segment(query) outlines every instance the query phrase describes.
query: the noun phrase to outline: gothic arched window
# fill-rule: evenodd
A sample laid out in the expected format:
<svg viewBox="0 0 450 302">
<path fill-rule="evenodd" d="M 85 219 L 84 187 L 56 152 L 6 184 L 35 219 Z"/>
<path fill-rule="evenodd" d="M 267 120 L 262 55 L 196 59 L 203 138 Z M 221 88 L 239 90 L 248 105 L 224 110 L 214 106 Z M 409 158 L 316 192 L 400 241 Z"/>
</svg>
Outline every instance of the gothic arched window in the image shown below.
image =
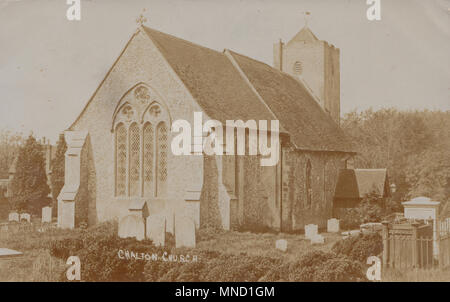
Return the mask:
<svg viewBox="0 0 450 302">
<path fill-rule="evenodd" d="M 127 175 L 126 177 L 127 167 L 126 160 L 127 156 L 126 143 L 127 135 L 125 127 L 123 123 L 119 123 L 115 129 L 116 137 L 116 141 L 115 139 L 116 145 L 116 196 L 124 196 L 126 193 L 126 181 Z"/>
<path fill-rule="evenodd" d="M 167 136 L 167 125 L 163 122 L 159 122 L 157 129 L 157 187 L 156 189 L 157 195 L 162 196 L 165 194 L 165 185 L 167 177 L 167 153 L 168 149 Z"/>
<path fill-rule="evenodd" d="M 153 164 L 154 152 L 154 141 L 153 128 L 152 123 L 148 122 L 144 125 L 143 134 L 143 168 L 144 166 L 143 174 L 143 178 L 144 184 L 143 188 L 144 192 L 144 196 L 151 196 L 151 192 L 154 190 L 153 185 L 153 168 L 154 162 Z"/>
<path fill-rule="evenodd" d="M 311 162 L 308 158 L 306 165 L 305 178 L 306 196 L 306 202 L 307 206 L 310 206 L 312 201 L 312 169 Z"/>
<path fill-rule="evenodd" d="M 140 133 L 137 123 L 133 123 L 129 128 L 129 196 L 139 196 L 140 170 Z"/>
<path fill-rule="evenodd" d="M 168 140 L 170 119 L 168 113 L 161 104 L 152 99 L 149 89 L 144 85 L 140 85 L 131 93 L 127 93 L 123 98 L 119 107 L 114 116 L 115 148 L 115 191 L 117 197 L 161 197 L 165 195 L 168 172 L 167 168 L 168 162 Z"/>
</svg>

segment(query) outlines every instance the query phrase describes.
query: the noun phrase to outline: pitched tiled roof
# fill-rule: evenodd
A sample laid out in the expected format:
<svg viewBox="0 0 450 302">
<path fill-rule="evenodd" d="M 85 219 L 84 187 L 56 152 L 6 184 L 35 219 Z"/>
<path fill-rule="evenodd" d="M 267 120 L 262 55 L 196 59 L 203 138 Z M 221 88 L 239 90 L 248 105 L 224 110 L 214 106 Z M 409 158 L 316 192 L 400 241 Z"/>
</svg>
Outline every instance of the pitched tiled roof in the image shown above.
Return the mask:
<svg viewBox="0 0 450 302">
<path fill-rule="evenodd" d="M 206 113 L 212 118 L 224 123 L 227 119 L 234 120 L 279 120 L 281 130 L 289 133 L 293 144 L 299 149 L 321 151 L 332 151 L 353 152 L 350 142 L 338 126 L 320 106 L 302 84 L 291 76 L 275 69 L 266 64 L 232 52 L 229 56 L 225 53 L 218 52 L 149 28 L 144 27 L 145 31 Z"/>
<path fill-rule="evenodd" d="M 318 41 L 318 39 L 312 32 L 309 28 L 305 26 L 305 27 L 300 30 L 288 43 L 292 42 L 293 41 Z"/>
<path fill-rule="evenodd" d="M 266 64 L 232 52 L 232 55 L 264 101 L 279 120 L 281 124 L 291 136 L 291 140 L 297 148 L 309 150 L 340 151 L 352 152 L 350 141 L 338 126 L 313 98 L 303 84 L 290 75 L 280 71 Z"/>
<path fill-rule="evenodd" d="M 223 53 L 204 47 L 195 44 L 149 28 L 145 27 L 144 28 L 148 35 L 159 49 L 165 58 L 183 82 L 193 96 L 209 117 L 221 121 L 224 125 L 226 120 L 273 120 L 277 118 L 264 106 L 250 88 L 243 80 L 238 70 L 234 67 L 230 61 Z"/>
<path fill-rule="evenodd" d="M 335 192 L 335 198 L 362 198 L 366 195 L 374 192 L 383 197 L 389 196 L 390 189 L 388 177 L 386 169 L 343 169 L 340 170 Z"/>
</svg>

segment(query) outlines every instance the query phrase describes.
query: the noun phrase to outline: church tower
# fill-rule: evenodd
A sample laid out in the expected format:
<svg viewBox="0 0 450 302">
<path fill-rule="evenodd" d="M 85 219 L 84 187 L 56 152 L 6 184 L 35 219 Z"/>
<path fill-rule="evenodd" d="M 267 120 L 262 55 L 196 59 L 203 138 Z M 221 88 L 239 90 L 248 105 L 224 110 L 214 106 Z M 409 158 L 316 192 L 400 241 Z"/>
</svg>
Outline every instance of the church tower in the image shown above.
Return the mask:
<svg viewBox="0 0 450 302">
<path fill-rule="evenodd" d="M 282 71 L 290 74 L 302 81 L 311 91 L 321 106 L 332 118 L 339 126 L 340 118 L 340 50 L 327 42 L 319 40 L 306 25 L 286 44 L 280 41 L 274 44 L 274 67 Z"/>
</svg>

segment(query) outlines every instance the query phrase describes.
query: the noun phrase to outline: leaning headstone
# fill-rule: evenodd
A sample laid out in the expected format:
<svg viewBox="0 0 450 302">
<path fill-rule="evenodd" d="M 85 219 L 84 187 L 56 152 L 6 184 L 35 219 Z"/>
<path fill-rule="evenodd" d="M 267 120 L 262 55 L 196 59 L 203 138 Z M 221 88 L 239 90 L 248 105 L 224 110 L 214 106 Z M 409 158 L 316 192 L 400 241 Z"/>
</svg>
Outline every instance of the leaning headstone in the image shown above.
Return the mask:
<svg viewBox="0 0 450 302">
<path fill-rule="evenodd" d="M 332 233 L 338 233 L 340 230 L 339 221 L 338 219 L 332 218 L 327 221 L 327 232 Z"/>
<path fill-rule="evenodd" d="M 146 220 L 146 230 L 147 238 L 151 240 L 155 246 L 164 246 L 165 244 L 166 225 L 166 221 L 165 217 L 161 214 L 154 214 L 149 216 L 148 216 Z"/>
<path fill-rule="evenodd" d="M 31 222 L 31 218 L 30 214 L 26 213 L 21 213 L 20 216 L 20 222 L 25 221 L 29 223 Z"/>
<path fill-rule="evenodd" d="M 13 221 L 19 222 L 19 214 L 16 212 L 13 212 L 9 213 L 9 220 L 10 222 Z"/>
<path fill-rule="evenodd" d="M 287 244 L 288 246 L 287 240 L 283 239 L 278 239 L 277 241 L 276 239 L 275 245 L 276 249 L 280 250 L 284 252 L 288 251 L 287 250 Z"/>
<path fill-rule="evenodd" d="M 307 224 L 309 225 L 305 225 L 305 236 L 307 239 L 311 239 L 314 236 L 318 234 L 318 226 L 313 224 Z"/>
<path fill-rule="evenodd" d="M 52 208 L 47 206 L 47 207 L 42 208 L 42 223 L 51 223 L 52 221 Z"/>
<path fill-rule="evenodd" d="M 322 235 L 318 234 L 314 235 L 314 236 L 310 238 L 311 242 L 311 244 L 324 244 L 325 240 L 325 239 Z"/>
<path fill-rule="evenodd" d="M 119 223 L 118 232 L 118 236 L 121 238 L 131 238 L 129 237 L 135 238 L 140 241 L 144 239 L 145 237 L 145 227 L 144 223 L 143 218 L 140 217 L 135 215 L 129 215 L 122 218 Z"/>
<path fill-rule="evenodd" d="M 195 224 L 193 220 L 187 217 L 183 216 L 175 216 L 175 240 L 176 248 L 183 247 L 195 247 L 196 243 Z"/>
</svg>

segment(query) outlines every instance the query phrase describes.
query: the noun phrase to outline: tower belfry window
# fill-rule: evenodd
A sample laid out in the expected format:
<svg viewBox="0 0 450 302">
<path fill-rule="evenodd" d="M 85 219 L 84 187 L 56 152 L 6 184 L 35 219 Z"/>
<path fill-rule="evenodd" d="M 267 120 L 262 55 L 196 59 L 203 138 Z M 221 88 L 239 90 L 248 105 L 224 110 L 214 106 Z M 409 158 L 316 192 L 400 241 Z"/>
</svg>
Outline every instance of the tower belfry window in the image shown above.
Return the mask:
<svg viewBox="0 0 450 302">
<path fill-rule="evenodd" d="M 293 73 L 296 75 L 301 75 L 303 71 L 303 67 L 301 62 L 300 61 L 296 61 L 293 66 Z"/>
</svg>

